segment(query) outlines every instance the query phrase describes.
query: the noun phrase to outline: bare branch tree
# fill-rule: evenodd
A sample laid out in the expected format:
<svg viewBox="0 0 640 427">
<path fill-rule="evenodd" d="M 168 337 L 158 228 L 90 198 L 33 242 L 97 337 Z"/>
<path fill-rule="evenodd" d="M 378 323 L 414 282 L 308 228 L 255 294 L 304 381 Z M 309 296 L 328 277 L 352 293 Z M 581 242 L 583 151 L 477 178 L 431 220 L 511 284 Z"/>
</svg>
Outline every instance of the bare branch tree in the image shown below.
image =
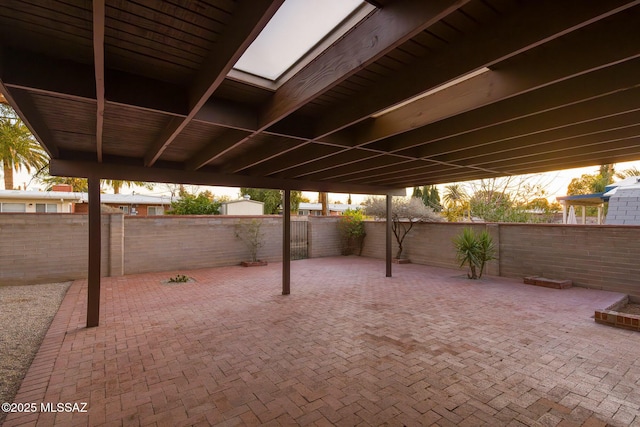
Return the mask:
<svg viewBox="0 0 640 427">
<path fill-rule="evenodd" d="M 406 236 L 417 222 L 438 222 L 443 221 L 442 217 L 436 213 L 430 208 L 424 205 L 421 199 L 415 198 L 406 199 L 397 197 L 392 199 L 392 210 L 391 214 L 392 222 L 392 230 L 398 244 L 398 250 L 396 254 L 396 258 L 400 259 L 403 251 L 403 243 Z M 386 219 L 386 200 L 382 198 L 369 197 L 364 204 L 366 214 L 381 220 Z"/>
</svg>

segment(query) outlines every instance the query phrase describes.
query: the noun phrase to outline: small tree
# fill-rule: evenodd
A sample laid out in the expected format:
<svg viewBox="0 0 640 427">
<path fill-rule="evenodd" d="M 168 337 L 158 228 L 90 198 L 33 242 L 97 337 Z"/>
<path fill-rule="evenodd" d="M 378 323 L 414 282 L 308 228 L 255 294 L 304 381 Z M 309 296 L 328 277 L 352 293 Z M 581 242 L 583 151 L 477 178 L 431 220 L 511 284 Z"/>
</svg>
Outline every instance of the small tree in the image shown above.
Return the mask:
<svg viewBox="0 0 640 427">
<path fill-rule="evenodd" d="M 264 244 L 263 237 L 264 239 L 264 234 L 261 230 L 262 221 L 256 219 L 249 220 L 241 220 L 236 226 L 235 236 L 243 241 L 249 250 L 251 262 L 258 262 L 257 255 L 258 251 Z"/>
<path fill-rule="evenodd" d="M 242 187 L 240 191 L 241 196 L 248 195 L 250 196 L 251 200 L 259 201 L 264 203 L 264 214 L 278 214 L 278 211 L 282 204 L 282 193 L 280 190 L 270 189 L 264 189 L 246 188 Z M 290 196 L 290 212 L 298 212 L 300 202 L 302 197 L 302 191 L 291 191 Z"/>
<path fill-rule="evenodd" d="M 430 208 L 424 205 L 421 199 L 415 198 L 393 198 L 391 215 L 392 221 L 392 230 L 398 245 L 398 250 L 396 254 L 397 259 L 401 258 L 403 251 L 403 243 L 406 236 L 417 222 L 439 222 L 443 219 Z M 386 201 L 381 198 L 374 198 L 370 197 L 364 202 L 366 214 L 376 217 L 378 219 L 386 219 Z"/>
<path fill-rule="evenodd" d="M 342 248 L 342 255 L 351 255 L 357 250 L 359 255 L 361 255 L 364 238 L 366 234 L 364 226 L 364 213 L 358 209 L 355 210 L 347 209 L 340 218 L 338 225 L 343 247 Z"/>
</svg>

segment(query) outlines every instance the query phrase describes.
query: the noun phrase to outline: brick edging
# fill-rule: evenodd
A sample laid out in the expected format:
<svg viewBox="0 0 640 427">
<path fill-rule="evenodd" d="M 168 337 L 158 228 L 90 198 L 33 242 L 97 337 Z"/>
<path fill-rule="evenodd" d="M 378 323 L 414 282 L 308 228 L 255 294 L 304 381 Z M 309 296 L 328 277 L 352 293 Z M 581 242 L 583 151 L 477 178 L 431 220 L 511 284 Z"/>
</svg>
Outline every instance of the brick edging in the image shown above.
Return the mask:
<svg viewBox="0 0 640 427">
<path fill-rule="evenodd" d="M 67 291 L 59 308 L 54 317 L 36 354 L 27 372 L 14 399 L 14 403 L 35 403 L 39 405 L 45 401 L 45 396 L 48 389 L 55 364 L 58 358 L 71 320 L 72 314 L 82 290 L 82 286 L 85 280 L 75 280 Z M 15 426 L 37 421 L 40 413 L 9 413 L 3 424 L 4 427 Z"/>
</svg>

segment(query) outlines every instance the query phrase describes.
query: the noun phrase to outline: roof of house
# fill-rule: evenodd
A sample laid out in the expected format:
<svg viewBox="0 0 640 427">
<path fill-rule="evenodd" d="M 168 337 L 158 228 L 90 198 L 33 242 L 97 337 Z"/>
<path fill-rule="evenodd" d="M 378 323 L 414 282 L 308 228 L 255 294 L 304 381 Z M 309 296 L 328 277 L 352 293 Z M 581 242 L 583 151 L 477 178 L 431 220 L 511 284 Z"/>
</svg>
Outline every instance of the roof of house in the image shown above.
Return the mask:
<svg viewBox="0 0 640 427">
<path fill-rule="evenodd" d="M 310 50 L 310 55 L 276 80 L 260 79 L 233 68 L 281 6 L 284 0 L 227 1 L 104 0 L 73 2 L 42 0 L 7 1 L 0 9 L 0 89 L 52 158 L 50 172 L 56 175 L 163 182 L 371 194 L 401 194 L 408 187 L 635 160 L 640 159 L 640 39 L 639 34 L 640 6 L 636 0 L 577 1 L 463 0 L 422 1 L 408 0 L 372 0 L 348 19 L 348 31 Z"/>
<path fill-rule="evenodd" d="M 72 201 L 78 203 L 88 203 L 88 194 L 81 192 L 38 191 L 10 190 L 0 190 L 0 199 L 7 199 L 9 198 L 31 200 L 55 200 Z M 135 194 L 101 194 L 101 202 L 107 204 L 116 204 L 120 203 L 127 204 L 140 204 L 163 205 L 169 205 L 171 201 L 170 197 L 162 196 L 145 195 Z"/>
<path fill-rule="evenodd" d="M 10 190 L 0 190 L 0 199 L 14 199 L 37 200 L 59 200 L 81 202 L 83 193 L 67 192 L 41 191 Z"/>
<path fill-rule="evenodd" d="M 238 200 L 226 201 L 221 204 L 227 204 L 246 203 L 250 203 L 264 205 L 264 202 L 254 200 L 246 199 L 240 199 Z"/>
<path fill-rule="evenodd" d="M 328 203 L 327 207 L 329 211 L 344 211 L 348 209 L 356 210 L 357 209 L 361 209 L 362 207 L 361 205 L 351 204 L 344 204 Z M 301 202 L 299 205 L 299 210 L 303 210 L 322 211 L 322 203 L 313 203 Z"/>
<path fill-rule="evenodd" d="M 638 188 L 640 188 L 640 176 L 632 176 L 634 177 L 629 177 L 617 182 L 607 185 L 604 192 L 600 192 L 587 194 L 560 196 L 556 197 L 558 201 L 573 205 L 597 206 L 609 200 L 617 191 Z"/>
</svg>

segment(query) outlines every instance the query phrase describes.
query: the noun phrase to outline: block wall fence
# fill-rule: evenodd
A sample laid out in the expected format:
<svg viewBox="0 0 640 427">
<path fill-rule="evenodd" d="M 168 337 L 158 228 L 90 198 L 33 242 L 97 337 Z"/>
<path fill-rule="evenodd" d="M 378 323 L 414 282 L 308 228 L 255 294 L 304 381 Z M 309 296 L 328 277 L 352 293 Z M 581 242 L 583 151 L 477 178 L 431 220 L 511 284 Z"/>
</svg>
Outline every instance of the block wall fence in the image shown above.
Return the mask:
<svg viewBox="0 0 640 427">
<path fill-rule="evenodd" d="M 497 259 L 489 263 L 487 274 L 518 278 L 533 275 L 572 280 L 576 286 L 624 292 L 640 300 L 640 226 L 586 225 L 492 224 L 420 223 L 414 226 L 404 242 L 404 254 L 412 263 L 458 269 L 452 239 L 468 225 L 478 231 L 487 228 L 499 249 Z M 102 214 L 102 276 L 114 276 L 150 272 L 185 270 L 238 264 L 248 258 L 248 250 L 235 235 L 235 225 L 245 217 L 205 216 L 176 216 L 136 217 L 117 214 Z M 81 214 L 22 214 L 0 213 L 0 285 L 33 284 L 87 278 L 88 216 Z M 292 220 L 308 220 L 308 256 L 312 258 L 341 255 L 341 246 L 336 217 L 293 217 Z M 265 244 L 258 253 L 258 258 L 273 262 L 281 261 L 282 239 L 282 218 L 278 216 L 264 216 L 262 230 L 265 235 Z M 384 259 L 385 237 L 385 222 L 369 221 L 365 224 L 366 234 L 362 256 Z"/>
</svg>

